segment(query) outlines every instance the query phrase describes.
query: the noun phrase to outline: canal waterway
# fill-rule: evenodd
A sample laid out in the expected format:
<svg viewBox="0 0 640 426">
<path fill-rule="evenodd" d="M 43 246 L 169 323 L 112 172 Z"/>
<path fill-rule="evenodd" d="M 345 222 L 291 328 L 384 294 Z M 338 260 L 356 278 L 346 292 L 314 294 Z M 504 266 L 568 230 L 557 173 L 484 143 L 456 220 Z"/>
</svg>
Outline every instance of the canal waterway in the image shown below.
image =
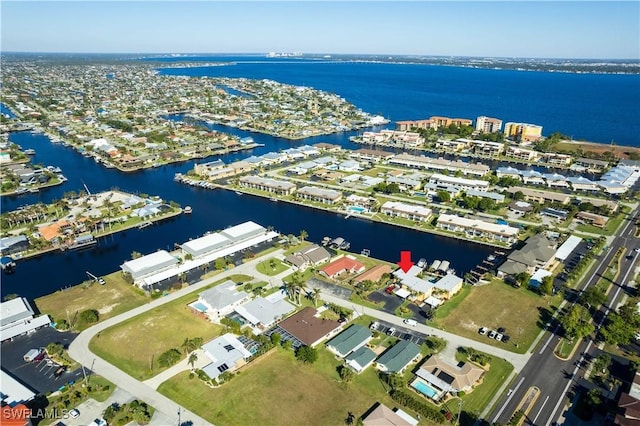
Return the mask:
<svg viewBox="0 0 640 426">
<path fill-rule="evenodd" d="M 471 269 L 493 251 L 490 247 L 468 242 L 355 218 L 344 219 L 344 216 L 249 195 L 239 195 L 232 191 L 199 189 L 177 183 L 173 179 L 176 172 L 185 173 L 193 168 L 195 161 L 191 161 L 128 173 L 106 168 L 79 154 L 72 148 L 50 142 L 46 135 L 20 131 L 10 135 L 9 139 L 25 148 L 33 148 L 36 152 L 32 162 L 60 167 L 68 181 L 61 185 L 43 190 L 36 194 L 2 197 L 2 211 L 14 210 L 20 206 L 40 202 L 47 203 L 63 197 L 65 192 L 83 190 L 85 185 L 93 193 L 115 188 L 128 192 L 155 195 L 193 208 L 192 215 L 182 215 L 140 230 L 133 229 L 100 239 L 96 249 L 77 252 L 53 253 L 18 261 L 15 274 L 2 276 L 1 296 L 14 292 L 32 299 L 83 281 L 87 278 L 86 270 L 98 276 L 118 270 L 121 264 L 130 259 L 133 251 L 145 254 L 161 249 L 171 249 L 174 245 L 202 235 L 208 231 L 214 231 L 249 220 L 269 226 L 284 234 L 298 234 L 303 229 L 307 231 L 309 240 L 318 242 L 325 236 L 341 236 L 351 242 L 351 250 L 358 253 L 364 248 L 371 250 L 371 256 L 394 262 L 398 261 L 400 250 L 411 250 L 415 261 L 424 256 L 429 262 L 435 259 L 447 259 L 460 275 Z M 348 141 L 348 137 L 355 133 L 343 133 L 292 141 L 230 128 L 219 128 L 243 137 L 252 136 L 256 142 L 264 145 L 253 150 L 219 156 L 226 162 L 300 145 L 325 142 L 353 148 L 358 146 Z M 212 157 L 198 162 L 211 161 Z"/>
</svg>

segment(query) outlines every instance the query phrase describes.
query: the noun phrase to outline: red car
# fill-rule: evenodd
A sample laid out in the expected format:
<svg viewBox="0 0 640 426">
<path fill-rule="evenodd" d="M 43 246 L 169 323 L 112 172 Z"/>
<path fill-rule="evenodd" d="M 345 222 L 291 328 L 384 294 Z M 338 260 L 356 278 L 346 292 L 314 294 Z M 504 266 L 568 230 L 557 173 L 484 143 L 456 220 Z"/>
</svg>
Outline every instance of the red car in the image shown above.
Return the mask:
<svg viewBox="0 0 640 426">
<path fill-rule="evenodd" d="M 388 294 L 393 294 L 394 289 L 395 291 L 395 286 L 393 285 L 390 286 L 385 289 L 385 292 Z"/>
</svg>

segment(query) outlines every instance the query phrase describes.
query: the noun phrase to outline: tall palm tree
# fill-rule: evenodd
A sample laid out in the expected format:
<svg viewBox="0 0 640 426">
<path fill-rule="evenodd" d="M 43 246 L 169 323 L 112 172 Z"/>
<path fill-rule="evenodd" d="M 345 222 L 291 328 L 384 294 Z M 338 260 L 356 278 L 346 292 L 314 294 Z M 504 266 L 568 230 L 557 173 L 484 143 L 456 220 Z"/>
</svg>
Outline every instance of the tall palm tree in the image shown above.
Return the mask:
<svg viewBox="0 0 640 426">
<path fill-rule="evenodd" d="M 194 367 L 195 362 L 198 360 L 198 357 L 196 353 L 194 352 L 192 352 L 189 357 L 188 359 L 188 363 L 191 365 L 191 369 L 195 368 Z"/>
<path fill-rule="evenodd" d="M 314 306 L 317 307 L 317 303 L 319 299 L 320 293 L 321 292 L 320 288 L 314 288 L 313 290 L 313 294 Z"/>
<path fill-rule="evenodd" d="M 303 229 L 300 232 L 299 238 L 303 243 L 308 236 L 308 235 L 307 231 Z"/>
</svg>

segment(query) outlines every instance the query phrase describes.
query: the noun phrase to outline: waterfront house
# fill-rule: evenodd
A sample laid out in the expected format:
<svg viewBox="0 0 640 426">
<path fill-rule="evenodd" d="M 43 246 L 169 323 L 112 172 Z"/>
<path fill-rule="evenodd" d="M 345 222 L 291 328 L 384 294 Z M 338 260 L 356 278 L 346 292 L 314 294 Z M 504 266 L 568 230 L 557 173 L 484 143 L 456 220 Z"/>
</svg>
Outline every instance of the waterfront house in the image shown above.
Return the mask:
<svg viewBox="0 0 640 426">
<path fill-rule="evenodd" d="M 365 346 L 364 346 L 350 353 L 345 359 L 345 363 L 358 374 L 365 370 L 367 367 L 371 365 L 377 356 L 372 350 Z"/>
<path fill-rule="evenodd" d="M 327 342 L 326 345 L 327 349 L 339 357 L 344 358 L 351 353 L 366 345 L 371 340 L 372 336 L 371 331 L 362 325 L 354 324 Z"/>
<path fill-rule="evenodd" d="M 306 186 L 296 190 L 297 197 L 308 200 L 325 204 L 334 204 L 339 201 L 342 197 L 342 193 L 338 191 L 310 186 Z"/>
<path fill-rule="evenodd" d="M 436 143 L 436 148 L 441 149 L 447 151 L 455 151 L 453 152 L 461 151 L 469 146 L 468 140 L 464 139 L 448 140 L 450 139 L 439 139 Z"/>
<path fill-rule="evenodd" d="M 334 279 L 345 272 L 351 274 L 355 274 L 363 272 L 365 269 L 365 265 L 352 257 L 344 255 L 331 262 L 319 270 L 319 272 L 329 278 Z"/>
<path fill-rule="evenodd" d="M 381 279 L 383 275 L 391 273 L 391 267 L 386 264 L 380 264 L 373 267 L 359 275 L 353 279 L 354 285 L 364 281 L 368 281 L 377 282 Z"/>
<path fill-rule="evenodd" d="M 532 142 L 537 140 L 542 137 L 542 126 L 526 123 L 519 123 L 509 122 L 505 124 L 504 129 L 504 133 L 505 137 L 513 139 L 517 141 L 528 142 Z"/>
<path fill-rule="evenodd" d="M 244 176 L 239 179 L 240 186 L 256 189 L 280 195 L 290 195 L 294 193 L 297 186 L 291 182 L 260 177 L 261 176 Z"/>
<path fill-rule="evenodd" d="M 523 272 L 532 273 L 537 269 L 552 269 L 552 265 L 555 259 L 555 246 L 547 237 L 542 234 L 538 234 L 528 238 L 524 246 L 518 250 L 513 251 L 507 258 L 507 259 L 498 269 L 498 277 L 502 278 L 509 275 L 514 276 Z"/>
<path fill-rule="evenodd" d="M 30 245 L 28 238 L 24 235 L 0 238 L 0 255 L 4 256 L 7 255 L 23 251 L 29 249 Z"/>
<path fill-rule="evenodd" d="M 489 186 L 489 182 L 484 180 L 470 179 L 461 178 L 453 176 L 448 176 L 436 173 L 435 173 L 429 177 L 429 183 L 434 184 L 438 186 L 443 185 L 451 186 L 460 190 L 469 190 L 471 189 L 479 191 L 486 191 Z"/>
<path fill-rule="evenodd" d="M 542 153 L 542 161 L 546 162 L 546 163 L 558 166 L 566 166 L 570 165 L 572 160 L 572 156 L 567 154 L 553 153 Z"/>
<path fill-rule="evenodd" d="M 206 309 L 204 313 L 212 320 L 217 322 L 223 317 L 231 313 L 238 306 L 250 300 L 250 294 L 238 289 L 238 286 L 232 281 L 228 280 L 199 294 L 198 302 L 203 305 Z"/>
<path fill-rule="evenodd" d="M 274 328 L 267 333 L 269 336 L 274 333 L 279 333 L 282 337 L 282 341 L 291 341 L 294 349 L 304 346 L 308 346 L 312 347 L 324 340 L 338 333 L 341 328 L 341 324 L 336 321 L 320 317 L 316 309 L 311 307 L 307 307 L 282 321 Z"/>
<path fill-rule="evenodd" d="M 376 365 L 378 369 L 389 374 L 394 373 L 401 373 L 413 362 L 417 361 L 420 357 L 420 348 L 414 343 L 404 340 L 400 340 L 393 346 L 382 354 L 376 361 Z"/>
<path fill-rule="evenodd" d="M 205 163 L 197 164 L 194 165 L 194 171 L 196 175 L 209 177 L 212 173 L 216 170 L 222 169 L 226 167 L 225 163 L 222 160 L 218 159 L 213 161 Z"/>
<path fill-rule="evenodd" d="M 330 260 L 331 255 L 325 248 L 314 244 L 308 246 L 301 249 L 286 257 L 285 261 L 293 266 L 298 270 L 303 271 L 310 266 L 316 266 Z"/>
<path fill-rule="evenodd" d="M 463 279 L 454 274 L 446 274 L 441 278 L 433 284 L 434 288 L 438 290 L 439 295 L 447 299 L 451 298 L 461 290 L 463 286 Z"/>
<path fill-rule="evenodd" d="M 240 339 L 242 338 L 246 343 L 256 343 L 251 340 L 243 336 L 236 336 L 231 333 L 227 333 L 208 342 L 201 347 L 204 353 L 211 362 L 201 369 L 212 379 L 217 379 L 220 375 L 226 371 L 232 372 L 244 365 L 252 355 L 245 345 Z"/>
<path fill-rule="evenodd" d="M 415 373 L 417 377 L 410 385 L 419 391 L 422 387 L 418 384 L 423 380 L 430 387 L 432 392 L 428 396 L 435 401 L 439 401 L 442 397 L 448 393 L 456 394 L 460 392 L 469 392 L 480 380 L 485 373 L 484 369 L 469 362 L 463 362 L 456 365 L 451 364 L 438 356 L 432 356 L 425 361 Z"/>
<path fill-rule="evenodd" d="M 393 201 L 386 201 L 381 207 L 381 212 L 392 217 L 400 217 L 421 222 L 428 222 L 431 218 L 433 214 L 431 209 L 423 206 Z"/>
<path fill-rule="evenodd" d="M 469 237 L 473 238 L 478 237 L 485 238 L 510 244 L 516 242 L 519 231 L 519 228 L 512 227 L 508 225 L 503 224 L 486 222 L 478 219 L 472 219 L 446 214 L 441 214 L 437 220 L 437 226 L 438 228 L 454 232 L 463 232 Z"/>
</svg>

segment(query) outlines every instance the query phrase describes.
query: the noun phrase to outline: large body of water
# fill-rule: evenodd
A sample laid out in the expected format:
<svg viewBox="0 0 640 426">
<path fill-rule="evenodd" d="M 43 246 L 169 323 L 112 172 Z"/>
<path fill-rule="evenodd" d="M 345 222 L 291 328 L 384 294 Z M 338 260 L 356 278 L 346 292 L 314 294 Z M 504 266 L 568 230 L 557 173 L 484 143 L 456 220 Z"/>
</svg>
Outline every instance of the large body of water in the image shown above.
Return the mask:
<svg viewBox="0 0 640 426">
<path fill-rule="evenodd" d="M 319 241 L 325 236 L 343 236 L 352 243 L 352 251 L 370 248 L 372 256 L 395 262 L 401 250 L 411 250 L 414 258 L 447 259 L 461 273 L 471 269 L 492 251 L 490 247 L 353 218 L 347 220 L 338 215 L 228 191 L 195 189 L 172 181 L 176 172 L 184 173 L 193 168 L 193 161 L 130 173 L 104 168 L 70 148 L 51 144 L 46 136 L 24 132 L 10 134 L 10 140 L 38 152 L 32 162 L 61 167 L 68 181 L 62 185 L 19 197 L 2 197 L 2 211 L 14 210 L 22 205 L 59 199 L 65 192 L 82 190 L 85 184 L 92 193 L 115 188 L 134 193 L 147 193 L 193 207 L 193 215 L 183 215 L 142 230 L 131 230 L 101 239 L 97 248 L 91 251 L 50 254 L 19 262 L 15 274 L 2 276 L 1 294 L 15 293 L 34 298 L 83 281 L 87 271 L 99 275 L 114 271 L 136 251 L 143 253 L 172 248 L 174 244 L 248 220 L 272 227 L 285 234 L 297 234 L 303 229 L 308 232 L 310 241 Z M 238 62 L 233 66 L 161 70 L 166 74 L 267 78 L 287 83 L 305 85 L 339 94 L 365 111 L 382 114 L 393 120 L 422 118 L 437 115 L 474 118 L 478 115 L 496 116 L 506 121 L 527 121 L 545 126 L 545 134 L 558 130 L 577 138 L 640 145 L 640 122 L 637 118 L 640 101 L 640 76 L 520 72 L 416 65 L 344 63 L 236 58 L 223 57 Z M 219 126 L 211 127 L 241 136 L 250 136 L 266 146 L 221 157 L 226 162 L 300 145 L 327 142 L 350 148 L 357 148 L 347 138 L 354 133 L 344 133 L 307 139 L 296 142 Z"/>
<path fill-rule="evenodd" d="M 215 61 L 232 61 L 235 65 L 206 67 L 164 68 L 159 72 L 168 75 L 244 77 L 255 79 L 270 79 L 291 84 L 308 86 L 338 94 L 368 112 L 381 114 L 394 121 L 427 118 L 434 115 L 475 119 L 481 115 L 499 118 L 506 122 L 525 122 L 542 125 L 544 136 L 558 131 L 577 140 L 582 139 L 595 142 L 640 146 L 640 75 L 604 74 L 585 74 L 483 69 L 413 64 L 368 63 L 281 59 L 275 58 L 221 56 L 223 57 L 163 58 L 158 60 L 169 62 L 196 60 Z"/>
</svg>

